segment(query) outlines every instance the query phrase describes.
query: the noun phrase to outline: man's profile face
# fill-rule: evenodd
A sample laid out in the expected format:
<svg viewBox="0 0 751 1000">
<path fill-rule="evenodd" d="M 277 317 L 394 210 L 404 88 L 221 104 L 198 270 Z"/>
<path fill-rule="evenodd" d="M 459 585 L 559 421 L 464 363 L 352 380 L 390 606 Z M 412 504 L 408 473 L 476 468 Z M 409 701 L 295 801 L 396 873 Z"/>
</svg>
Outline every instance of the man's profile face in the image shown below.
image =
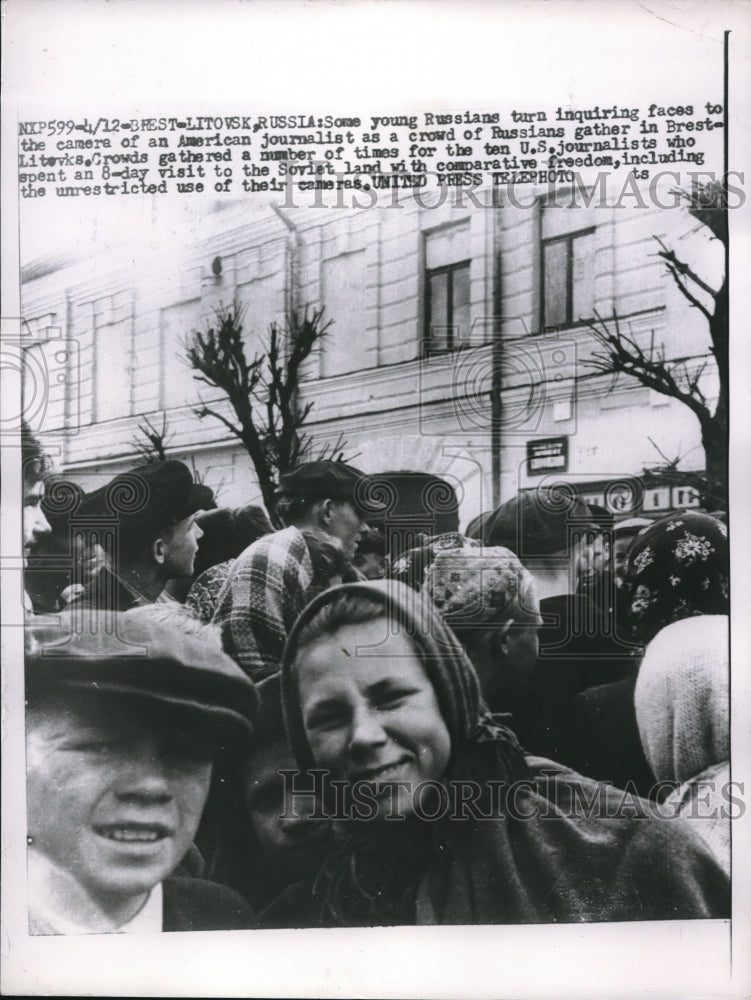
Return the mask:
<svg viewBox="0 0 751 1000">
<path fill-rule="evenodd" d="M 635 536 L 630 535 L 617 537 L 614 542 L 614 551 L 613 555 L 614 569 L 618 586 L 622 585 L 624 579 L 627 562 L 628 552 Z"/>
<path fill-rule="evenodd" d="M 576 557 L 578 576 L 585 579 L 592 579 L 602 575 L 608 568 L 610 560 L 610 545 L 605 533 L 594 533 L 579 542 L 576 552 Z"/>
<path fill-rule="evenodd" d="M 49 533 L 51 528 L 44 514 L 41 504 L 44 497 L 45 489 L 44 482 L 40 479 L 33 481 L 24 481 L 23 512 L 23 535 L 24 561 L 28 558 L 31 547 L 36 543 L 40 535 Z"/>
<path fill-rule="evenodd" d="M 61 694 L 29 710 L 27 717 L 27 807 L 29 852 L 38 852 L 55 871 L 76 881 L 92 899 L 106 905 L 148 892 L 174 870 L 186 852 L 194 836 L 206 802 L 212 770 L 213 747 L 172 717 L 159 716 L 149 707 L 121 699 Z"/>
<path fill-rule="evenodd" d="M 331 514 L 327 530 L 329 534 L 338 539 L 347 558 L 351 560 L 354 556 L 359 536 L 367 527 L 364 517 L 350 501 L 331 501 Z"/>
<path fill-rule="evenodd" d="M 196 521 L 195 515 L 191 515 L 175 525 L 165 533 L 163 540 L 165 557 L 164 564 L 165 579 L 175 579 L 192 576 L 199 542 L 204 533 Z"/>
</svg>

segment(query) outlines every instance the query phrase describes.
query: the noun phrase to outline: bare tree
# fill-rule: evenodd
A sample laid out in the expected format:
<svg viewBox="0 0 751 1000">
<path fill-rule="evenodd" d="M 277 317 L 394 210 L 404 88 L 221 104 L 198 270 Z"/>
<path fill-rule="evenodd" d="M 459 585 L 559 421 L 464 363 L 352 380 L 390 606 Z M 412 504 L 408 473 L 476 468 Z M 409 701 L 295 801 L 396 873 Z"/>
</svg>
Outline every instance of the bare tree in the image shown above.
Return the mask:
<svg viewBox="0 0 751 1000">
<path fill-rule="evenodd" d="M 150 464 L 167 460 L 168 456 L 167 449 L 169 440 L 174 436 L 168 429 L 168 422 L 167 415 L 163 411 L 161 429 L 157 429 L 147 416 L 142 416 L 142 423 L 138 425 L 137 432 L 141 434 L 144 440 L 139 440 L 136 436 L 133 441 L 134 448 L 146 464 Z M 206 480 L 212 467 L 210 465 L 204 472 L 196 467 L 194 455 L 190 455 L 189 459 L 193 480 L 196 484 L 207 485 Z M 213 488 L 214 500 L 218 499 L 219 493 L 224 485 L 224 479 L 220 479 L 219 484 Z"/>
<path fill-rule="evenodd" d="M 595 312 L 595 320 L 588 323 L 600 348 L 585 363 L 607 374 L 624 374 L 637 379 L 642 385 L 685 404 L 698 418 L 705 455 L 706 476 L 703 486 L 703 503 L 710 508 L 724 507 L 727 501 L 729 341 L 727 255 L 728 241 L 727 190 L 721 181 L 695 185 L 689 191 L 675 189 L 673 193 L 687 202 L 689 214 L 710 231 L 712 236 L 723 243 L 726 253 L 725 273 L 719 288 L 714 288 L 698 274 L 658 237 L 654 237 L 660 248 L 658 252 L 675 284 L 692 308 L 697 308 L 707 321 L 710 340 L 708 353 L 701 358 L 685 357 L 666 358 L 663 347 L 651 339 L 648 347 L 641 347 L 624 327 L 623 321 L 615 314 L 606 320 Z M 700 385 L 712 356 L 715 362 L 719 384 L 718 399 L 712 408 Z"/>
<path fill-rule="evenodd" d="M 216 310 L 214 323 L 203 331 L 193 331 L 185 342 L 186 356 L 197 380 L 222 392 L 231 406 L 236 422 L 205 402 L 195 411 L 199 418 L 210 416 L 220 421 L 243 445 L 252 461 L 267 510 L 274 518 L 274 494 L 281 474 L 308 458 L 328 458 L 343 461 L 345 442 L 340 434 L 335 442 L 315 448 L 313 438 L 303 430 L 314 403 L 300 404 L 299 395 L 302 365 L 319 348 L 332 322 L 323 323 L 323 309 L 289 314 L 284 328 L 273 322 L 261 350 L 249 361 L 243 336 L 243 324 L 246 310 L 236 303 Z"/>
<path fill-rule="evenodd" d="M 161 430 L 157 429 L 148 417 L 143 416 L 136 433 L 142 435 L 143 440 L 139 440 L 137 436 L 133 439 L 133 446 L 137 453 L 149 464 L 164 461 L 167 457 L 167 444 L 171 436 L 167 428 L 167 416 L 163 412 Z"/>
</svg>

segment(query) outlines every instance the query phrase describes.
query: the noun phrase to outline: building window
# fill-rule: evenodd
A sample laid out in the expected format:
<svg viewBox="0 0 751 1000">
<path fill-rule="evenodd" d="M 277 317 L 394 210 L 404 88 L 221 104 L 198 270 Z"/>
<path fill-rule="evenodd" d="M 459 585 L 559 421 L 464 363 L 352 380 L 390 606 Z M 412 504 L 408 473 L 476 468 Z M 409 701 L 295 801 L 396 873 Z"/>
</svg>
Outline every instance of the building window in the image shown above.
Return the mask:
<svg viewBox="0 0 751 1000">
<path fill-rule="evenodd" d="M 162 409 L 172 409 L 194 403 L 198 398 L 199 383 L 194 379 L 194 372 L 187 361 L 186 341 L 194 330 L 201 327 L 201 300 L 196 299 L 189 301 L 175 304 L 161 310 L 161 318 L 162 352 L 160 361 L 161 393 L 160 405 Z"/>
<path fill-rule="evenodd" d="M 470 266 L 469 223 L 465 222 L 444 228 L 425 235 L 425 353 L 437 353 L 456 349 L 469 339 L 470 325 Z"/>
<path fill-rule="evenodd" d="M 99 422 L 129 416 L 131 412 L 132 348 L 133 328 L 133 292 L 126 291 L 97 300 L 93 305 L 94 327 L 94 421 Z"/>
<path fill-rule="evenodd" d="M 542 239 L 541 257 L 542 287 L 541 293 L 542 305 L 541 328 L 573 326 L 592 317 L 594 306 L 594 281 L 595 227 L 591 223 L 591 209 L 587 209 L 543 206 L 541 231 Z"/>
<path fill-rule="evenodd" d="M 333 321 L 320 351 L 320 373 L 323 377 L 336 375 L 376 366 L 376 335 L 370 335 L 367 326 L 367 313 L 360 298 L 352 293 L 354 288 L 367 289 L 366 253 L 364 249 L 328 258 L 322 262 L 322 301 L 325 307 L 323 322 Z"/>
</svg>

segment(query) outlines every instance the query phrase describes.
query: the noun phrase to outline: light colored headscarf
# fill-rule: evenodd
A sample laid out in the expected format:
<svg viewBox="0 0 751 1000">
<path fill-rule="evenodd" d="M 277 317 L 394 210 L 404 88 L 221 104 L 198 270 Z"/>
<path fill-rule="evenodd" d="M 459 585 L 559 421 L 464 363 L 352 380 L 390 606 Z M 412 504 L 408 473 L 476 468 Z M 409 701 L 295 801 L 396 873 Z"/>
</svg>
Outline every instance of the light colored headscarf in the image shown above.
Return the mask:
<svg viewBox="0 0 751 1000">
<path fill-rule="evenodd" d="M 540 622 L 534 579 L 511 551 L 503 547 L 468 548 L 440 551 L 427 571 L 423 590 L 439 610 L 444 621 L 452 625 L 502 624 L 510 618 Z"/>
<path fill-rule="evenodd" d="M 728 617 L 723 615 L 704 615 L 675 622 L 661 630 L 648 646 L 638 676 L 635 692 L 635 706 L 641 741 L 649 764 L 657 780 L 675 782 L 679 785 L 663 802 L 663 808 L 672 805 L 679 814 L 690 817 L 697 832 L 703 837 L 725 869 L 730 871 L 728 803 L 721 793 L 729 777 L 729 692 Z"/>
</svg>

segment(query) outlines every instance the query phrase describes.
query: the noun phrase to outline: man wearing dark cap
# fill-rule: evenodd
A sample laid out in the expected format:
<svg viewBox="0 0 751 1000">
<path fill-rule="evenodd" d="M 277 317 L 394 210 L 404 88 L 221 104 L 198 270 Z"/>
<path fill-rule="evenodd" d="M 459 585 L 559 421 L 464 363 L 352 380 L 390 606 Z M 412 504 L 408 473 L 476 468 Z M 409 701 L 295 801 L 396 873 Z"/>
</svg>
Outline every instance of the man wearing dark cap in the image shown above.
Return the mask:
<svg viewBox="0 0 751 1000">
<path fill-rule="evenodd" d="M 360 534 L 365 530 L 367 513 L 382 509 L 383 505 L 369 495 L 369 479 L 358 470 L 343 463 L 324 460 L 304 463 L 281 477 L 278 493 L 278 513 L 286 527 L 254 542 L 240 555 L 218 598 L 213 623 L 221 626 L 225 651 L 256 681 L 279 671 L 286 636 L 303 607 L 315 595 L 314 571 L 306 535 L 311 535 L 342 550 L 348 560 L 352 559 Z"/>
<path fill-rule="evenodd" d="M 191 576 L 202 531 L 195 520 L 196 512 L 213 507 L 213 492 L 208 488 L 194 482 L 191 472 L 183 462 L 169 460 L 139 467 L 118 475 L 108 484 L 86 497 L 79 508 L 79 515 L 89 526 L 101 523 L 100 536 L 110 542 L 109 560 L 112 568 L 104 570 L 83 592 L 75 606 L 121 611 L 155 602 L 169 579 Z"/>
<path fill-rule="evenodd" d="M 539 633 L 539 654 L 537 664 L 525 690 L 524 703 L 518 715 L 517 732 L 526 750 L 573 765 L 580 755 L 577 734 L 572 731 L 570 706 L 575 696 L 589 687 L 618 680 L 632 667 L 631 649 L 621 645 L 614 634 L 611 622 L 587 593 L 576 593 L 576 554 L 586 546 L 590 537 L 601 530 L 598 519 L 575 491 L 562 486 L 520 492 L 490 515 L 484 525 L 485 545 L 509 547 L 534 576 L 543 623 Z"/>
<path fill-rule="evenodd" d="M 381 509 L 383 505 L 368 497 L 368 479 L 358 470 L 344 463 L 327 460 L 306 462 L 281 477 L 277 495 L 277 511 L 285 524 L 309 530 L 327 540 L 336 539 L 349 561 L 353 558 L 359 536 L 367 527 L 366 520 L 368 513 Z"/>
<path fill-rule="evenodd" d="M 148 608 L 115 615 L 116 630 L 107 628 L 113 616 L 93 615 L 94 629 L 79 634 L 64 626 L 29 628 L 26 663 L 27 729 L 27 789 L 29 926 L 31 934 L 54 934 L 231 929 L 252 926 L 252 915 L 243 898 L 221 885 L 173 874 L 191 846 L 208 796 L 214 762 L 220 751 L 240 754 L 250 739 L 258 701 L 253 687 L 239 668 L 222 652 L 216 638 L 198 625 L 186 631 L 156 618 Z"/>
</svg>

